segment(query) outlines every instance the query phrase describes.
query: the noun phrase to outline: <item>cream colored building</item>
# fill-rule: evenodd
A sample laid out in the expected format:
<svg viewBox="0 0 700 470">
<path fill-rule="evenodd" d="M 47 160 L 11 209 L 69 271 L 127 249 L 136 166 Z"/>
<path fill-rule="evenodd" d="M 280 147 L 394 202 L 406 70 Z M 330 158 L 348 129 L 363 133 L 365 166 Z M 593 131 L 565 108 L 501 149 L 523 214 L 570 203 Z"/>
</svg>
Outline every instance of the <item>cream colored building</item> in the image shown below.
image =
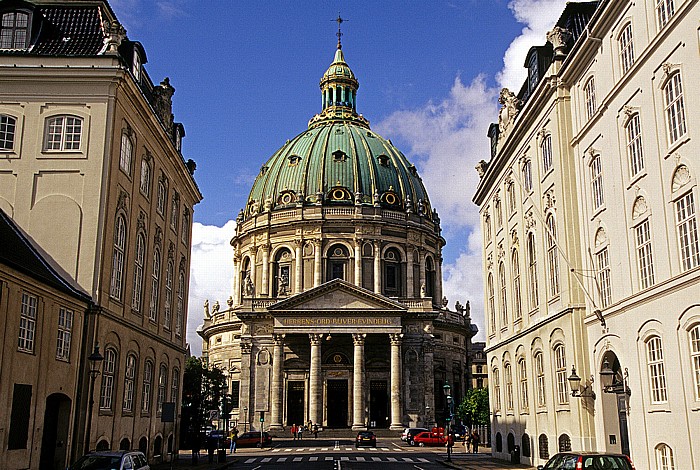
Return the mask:
<svg viewBox="0 0 700 470">
<path fill-rule="evenodd" d="M 181 153 L 182 124 L 172 122 L 171 99 L 174 90 L 166 78 L 159 86 L 152 83 L 145 70 L 146 54 L 140 43 L 129 40 L 107 3 L 99 0 L 70 3 L 49 0 L 33 2 L 5 2 L 0 5 L 2 20 L 0 59 L 0 207 L 62 266 L 63 270 L 89 293 L 96 307 L 86 318 L 85 340 L 82 351 L 72 357 L 80 371 L 77 401 L 72 406 L 78 411 L 71 460 L 82 455 L 88 381 L 86 359 L 96 342 L 105 358 L 95 392 L 95 409 L 89 448 L 141 448 L 151 460 L 175 444 L 173 423 L 161 423 L 161 403 L 173 401 L 179 404 L 184 363 L 192 208 L 202 197 L 193 179 L 194 163 L 186 163 Z M 39 463 L 32 459 L 31 468 Z"/>
<path fill-rule="evenodd" d="M 467 356 L 476 327 L 471 324 L 467 307 L 457 306 L 456 312 L 447 310 L 442 294 L 441 251 L 445 242 L 440 233 L 440 222 L 415 167 L 388 141 L 372 131 L 367 120 L 355 110 L 359 83 L 345 60 L 339 42 L 333 62 L 321 79 L 322 111 L 309 121 L 308 129 L 284 144 L 262 167 L 238 220 L 232 241 L 234 269 L 232 292 L 225 309 L 217 303 L 205 307 L 204 323 L 198 332 L 203 339 L 203 353 L 210 365 L 229 371 L 234 420 L 239 427 L 274 429 L 311 422 L 323 427 L 363 429 L 369 427 L 400 429 L 405 426 L 426 426 L 444 422 L 445 402 L 442 385 L 448 382 L 457 401 L 468 385 Z"/>
<path fill-rule="evenodd" d="M 525 460 L 525 441 L 521 460 L 537 464 L 559 449 L 610 451 L 628 454 L 639 469 L 697 468 L 698 445 L 693 436 L 700 427 L 700 253 L 697 230 L 697 155 L 692 110 L 699 106 L 696 90 L 700 40 L 697 33 L 698 4 L 694 1 L 662 1 L 569 3 L 545 45 L 554 59 L 545 61 L 544 79 L 533 79 L 533 48 L 527 58 L 529 77 L 513 107 L 506 94 L 498 125 L 489 130 L 495 142 L 493 158 L 477 167 L 484 174 L 475 198 L 485 220 L 485 286 L 487 311 L 498 312 L 487 317 L 495 434 L 516 426 L 502 420 L 499 411 L 514 392 L 520 399 L 510 422 L 522 423 L 534 446 L 532 459 Z M 501 319 L 504 303 L 493 246 L 498 243 L 497 192 L 507 190 L 508 172 L 526 189 L 528 160 L 531 164 L 533 193 L 523 199 L 532 201 L 534 224 L 516 210 L 510 224 L 532 226 L 545 239 L 533 251 L 527 243 L 520 273 L 526 284 L 535 259 L 540 292 L 551 295 L 553 265 L 559 265 L 560 282 L 568 277 L 569 315 L 549 310 L 550 319 L 530 317 L 530 327 L 512 334 Z M 510 309 L 517 298 L 517 274 L 506 273 L 506 304 Z M 512 380 L 505 371 L 506 363 L 521 346 L 527 370 L 513 364 Z M 544 358 L 543 372 L 537 358 L 539 340 L 552 359 Z M 567 355 L 557 356 L 556 328 Z M 542 397 L 555 400 L 554 409 L 538 406 Z M 580 378 L 580 388 L 568 392 L 570 378 Z M 542 432 L 549 436 L 548 451 L 543 453 Z M 551 131 L 553 147 L 542 142 Z M 580 427 L 567 424 L 570 415 Z M 523 304 L 532 298 L 522 294 Z"/>
</svg>

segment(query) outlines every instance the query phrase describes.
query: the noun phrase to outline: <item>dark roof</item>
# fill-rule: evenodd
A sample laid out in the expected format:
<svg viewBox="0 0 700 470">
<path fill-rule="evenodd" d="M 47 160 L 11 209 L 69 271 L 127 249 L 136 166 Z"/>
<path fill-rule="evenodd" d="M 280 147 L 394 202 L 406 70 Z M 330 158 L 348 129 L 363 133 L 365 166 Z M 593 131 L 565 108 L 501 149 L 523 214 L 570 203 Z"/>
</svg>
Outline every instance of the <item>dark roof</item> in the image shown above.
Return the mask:
<svg viewBox="0 0 700 470">
<path fill-rule="evenodd" d="M 572 36 L 569 46 L 571 47 L 583 33 L 600 2 L 598 1 L 589 1 L 585 2 L 567 2 L 566 6 L 556 25 L 564 28 L 568 30 Z"/>
<path fill-rule="evenodd" d="M 47 7 L 41 6 L 37 11 L 42 17 L 40 34 L 33 48 L 28 52 L 41 55 L 90 56 L 97 55 L 103 46 L 103 36 L 99 10 L 98 6 L 76 7 Z"/>
<path fill-rule="evenodd" d="M 52 258 L 27 234 L 15 224 L 13 220 L 0 208 L 0 263 L 19 271 L 46 285 L 65 293 L 83 302 L 90 303 L 92 298 L 77 285 L 75 281 L 59 267 L 58 263 Z"/>
</svg>

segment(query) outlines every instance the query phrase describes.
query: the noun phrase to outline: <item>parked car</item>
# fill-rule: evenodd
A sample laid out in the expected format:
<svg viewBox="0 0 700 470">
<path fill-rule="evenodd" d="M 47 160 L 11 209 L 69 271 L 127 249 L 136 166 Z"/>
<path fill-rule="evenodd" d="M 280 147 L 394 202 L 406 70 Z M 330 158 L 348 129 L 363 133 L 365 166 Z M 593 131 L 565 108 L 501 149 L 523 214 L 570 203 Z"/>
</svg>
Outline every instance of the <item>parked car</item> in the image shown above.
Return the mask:
<svg viewBox="0 0 700 470">
<path fill-rule="evenodd" d="M 414 445 L 413 438 L 418 434 L 422 432 L 428 432 L 429 430 L 425 428 L 405 428 L 402 433 L 401 438 L 402 441 L 406 442 L 410 445 Z"/>
<path fill-rule="evenodd" d="M 127 469 L 140 470 L 151 470 L 144 454 L 138 451 L 101 451 L 99 452 L 92 452 L 83 456 L 70 467 L 70 470 L 123 470 Z"/>
<path fill-rule="evenodd" d="M 362 446 L 376 447 L 376 437 L 373 431 L 359 431 L 356 437 L 355 445 L 356 449 Z"/>
<path fill-rule="evenodd" d="M 466 426 L 462 425 L 455 425 L 451 427 L 451 432 L 453 437 L 455 441 L 463 441 L 467 435 L 468 433 Z"/>
<path fill-rule="evenodd" d="M 449 438 L 443 434 L 434 433 L 430 432 L 422 432 L 418 434 L 413 438 L 415 444 L 421 447 L 428 446 L 445 446 L 449 441 L 451 446 L 454 443 L 451 437 Z"/>
<path fill-rule="evenodd" d="M 628 456 L 621 454 L 586 452 L 581 452 L 575 453 L 571 452 L 555 454 L 544 466 L 537 466 L 538 470 L 567 470 L 571 469 L 582 470 L 635 470 L 632 461 Z"/>
<path fill-rule="evenodd" d="M 256 447 L 267 446 L 272 443 L 272 438 L 267 432 L 263 432 L 262 441 L 261 445 L 261 433 L 258 431 L 252 431 L 250 432 L 245 432 L 239 436 L 236 442 L 237 447 Z"/>
</svg>

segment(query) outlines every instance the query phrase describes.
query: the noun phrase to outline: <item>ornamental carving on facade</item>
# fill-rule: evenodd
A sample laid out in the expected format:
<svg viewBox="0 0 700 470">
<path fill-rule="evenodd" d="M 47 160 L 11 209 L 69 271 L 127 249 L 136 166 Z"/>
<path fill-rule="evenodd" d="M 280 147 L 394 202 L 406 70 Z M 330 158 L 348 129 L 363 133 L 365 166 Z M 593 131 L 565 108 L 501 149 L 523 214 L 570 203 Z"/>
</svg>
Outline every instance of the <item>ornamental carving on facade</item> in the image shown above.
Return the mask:
<svg viewBox="0 0 700 470">
<path fill-rule="evenodd" d="M 212 314 L 216 314 L 218 313 L 220 309 L 220 305 L 217 299 L 214 304 L 212 308 Z"/>
<path fill-rule="evenodd" d="M 475 168 L 480 178 L 484 176 L 488 168 L 489 164 L 489 163 L 482 159 L 476 164 Z"/>
<path fill-rule="evenodd" d="M 240 345 L 241 350 L 241 354 L 245 354 L 247 355 L 251 354 L 252 350 L 252 342 L 245 340 L 241 340 Z"/>
<path fill-rule="evenodd" d="M 391 345 L 392 345 L 396 346 L 401 344 L 403 336 L 404 336 L 403 333 L 390 333 L 389 336 Z"/>
<path fill-rule="evenodd" d="M 139 214 L 137 220 L 137 226 L 138 230 L 140 230 L 145 231 L 146 227 L 146 214 L 142 211 L 140 209 Z"/>
<path fill-rule="evenodd" d="M 503 88 L 500 93 L 499 98 L 499 102 L 502 106 L 499 112 L 499 119 L 498 123 L 499 127 L 499 141 L 503 139 L 510 130 L 514 121 L 522 106 L 522 101 L 517 98 L 515 94 L 511 92 L 508 88 Z"/>
<path fill-rule="evenodd" d="M 353 333 L 352 336 L 354 345 L 359 346 L 360 346 L 364 345 L 366 334 L 362 333 Z"/>
<path fill-rule="evenodd" d="M 253 296 L 255 291 L 255 287 L 251 278 L 250 273 L 251 272 L 247 272 L 244 281 L 244 295 L 247 297 L 251 297 Z"/>
<path fill-rule="evenodd" d="M 533 215 L 532 211 L 528 211 L 525 216 L 525 230 L 529 230 L 535 227 L 536 225 L 536 221 Z"/>
<path fill-rule="evenodd" d="M 233 299 L 230 295 L 226 302 L 229 309 L 232 308 L 233 304 Z"/>
<path fill-rule="evenodd" d="M 126 37 L 126 30 L 118 21 L 114 20 L 110 22 L 106 20 L 103 24 L 104 36 L 103 44 L 104 43 L 105 54 L 118 54 L 118 49 L 122 42 Z"/>
<path fill-rule="evenodd" d="M 548 209 L 552 208 L 555 206 L 556 200 L 554 192 L 554 189 L 550 189 L 544 194 L 543 198 L 545 202 L 545 207 Z"/>
<path fill-rule="evenodd" d="M 128 214 L 128 210 L 129 196 L 127 192 L 123 190 L 120 190 L 120 191 L 117 204 L 117 209 L 123 211 Z"/>
<path fill-rule="evenodd" d="M 558 26 L 555 26 L 552 30 L 546 33 L 546 37 L 547 41 L 551 43 L 553 47 L 555 57 L 563 55 L 566 48 L 567 43 L 571 36 L 570 32 L 566 29 Z"/>
<path fill-rule="evenodd" d="M 162 243 L 163 235 L 162 229 L 158 226 L 156 226 L 154 238 L 154 244 L 159 247 L 162 247 Z"/>
<path fill-rule="evenodd" d="M 517 234 L 517 230 L 515 229 L 514 228 L 511 232 L 511 246 L 516 247 L 519 245 L 519 240 Z"/>
<path fill-rule="evenodd" d="M 210 319 L 209 302 L 209 301 L 210 300 L 206 299 L 203 306 L 204 308 L 204 319 L 206 320 Z"/>
<path fill-rule="evenodd" d="M 675 171 L 672 182 L 672 192 L 676 192 L 691 181 L 691 176 L 687 166 L 683 165 L 679 165 Z"/>
</svg>

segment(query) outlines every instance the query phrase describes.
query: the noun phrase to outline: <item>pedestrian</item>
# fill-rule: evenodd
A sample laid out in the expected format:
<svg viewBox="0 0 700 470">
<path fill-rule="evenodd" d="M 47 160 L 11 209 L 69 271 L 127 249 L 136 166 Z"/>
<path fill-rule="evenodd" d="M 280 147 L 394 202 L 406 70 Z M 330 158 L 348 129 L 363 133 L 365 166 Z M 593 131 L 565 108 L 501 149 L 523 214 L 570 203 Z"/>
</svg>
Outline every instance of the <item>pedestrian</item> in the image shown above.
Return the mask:
<svg viewBox="0 0 700 470">
<path fill-rule="evenodd" d="M 480 438 L 479 433 L 475 429 L 472 434 L 472 439 L 473 453 L 478 453 L 478 447 L 480 442 Z"/>
<path fill-rule="evenodd" d="M 235 453 L 236 451 L 236 445 L 238 436 L 238 432 L 237 428 L 234 427 L 233 431 L 231 432 L 230 441 L 230 448 L 229 453 Z"/>
<path fill-rule="evenodd" d="M 297 428 L 296 424 L 293 424 L 291 428 L 291 433 L 294 441 L 297 437 Z"/>
<path fill-rule="evenodd" d="M 465 453 L 469 453 L 470 452 L 470 448 L 472 437 L 471 439 L 471 434 L 466 434 L 464 439 L 463 446 L 464 444 Z"/>
<path fill-rule="evenodd" d="M 198 464 L 200 456 L 201 442 L 201 436 L 198 434 L 196 434 L 193 439 L 192 446 L 192 461 L 193 465 L 194 465 Z"/>
<path fill-rule="evenodd" d="M 313 427 L 314 438 L 317 438 L 318 432 L 318 425 L 316 424 L 314 424 Z"/>
<path fill-rule="evenodd" d="M 298 440 L 302 440 L 303 436 L 303 426 L 300 425 L 297 429 L 297 434 Z"/>
</svg>

